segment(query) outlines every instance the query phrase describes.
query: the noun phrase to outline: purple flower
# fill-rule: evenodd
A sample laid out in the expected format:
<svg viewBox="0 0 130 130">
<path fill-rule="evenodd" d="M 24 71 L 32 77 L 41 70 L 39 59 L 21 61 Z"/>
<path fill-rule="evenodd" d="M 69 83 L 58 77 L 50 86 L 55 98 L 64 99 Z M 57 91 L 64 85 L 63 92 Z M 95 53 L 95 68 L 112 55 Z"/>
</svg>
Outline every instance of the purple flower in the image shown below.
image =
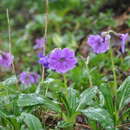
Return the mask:
<svg viewBox="0 0 130 130">
<path fill-rule="evenodd" d="M 37 73 L 33 72 L 32 73 L 26 72 L 22 72 L 20 75 L 19 80 L 20 80 L 22 84 L 26 85 L 30 85 L 38 82 L 39 76 Z"/>
<path fill-rule="evenodd" d="M 44 67 L 48 68 L 48 56 L 44 56 L 40 58 L 38 62 L 44 66 Z"/>
<path fill-rule="evenodd" d="M 7 68 L 11 67 L 11 66 L 13 62 L 14 56 L 8 52 L 1 52 L 0 55 L 0 66 L 3 67 Z"/>
<path fill-rule="evenodd" d="M 38 56 L 40 58 L 38 62 L 38 63 L 43 65 L 44 67 L 48 68 L 48 56 L 43 56 L 43 54 L 41 53 L 39 53 Z"/>
<path fill-rule="evenodd" d="M 32 83 L 37 83 L 40 77 L 36 72 L 32 72 L 31 75 L 33 78 Z"/>
<path fill-rule="evenodd" d="M 44 38 L 37 38 L 35 41 L 36 45 L 35 43 L 34 49 L 40 49 L 44 48 L 45 40 Z"/>
<path fill-rule="evenodd" d="M 39 52 L 38 55 L 39 58 L 42 58 L 43 56 L 43 52 Z"/>
<path fill-rule="evenodd" d="M 99 35 L 90 35 L 88 38 L 87 42 L 90 47 L 92 48 L 95 53 L 99 54 L 100 53 L 104 53 L 109 50 L 110 46 L 109 48 L 110 42 L 110 35 L 101 36 Z"/>
<path fill-rule="evenodd" d="M 125 51 L 125 44 L 128 39 L 128 33 L 124 34 L 119 34 L 119 35 L 121 42 L 121 50 L 123 54 Z"/>
<path fill-rule="evenodd" d="M 49 56 L 48 60 L 49 66 L 50 69 L 54 70 L 59 73 L 64 73 L 74 68 L 77 62 L 77 59 L 75 57 L 74 51 L 72 51 L 72 50 L 68 48 L 63 48 L 65 49 L 54 49 Z"/>
</svg>

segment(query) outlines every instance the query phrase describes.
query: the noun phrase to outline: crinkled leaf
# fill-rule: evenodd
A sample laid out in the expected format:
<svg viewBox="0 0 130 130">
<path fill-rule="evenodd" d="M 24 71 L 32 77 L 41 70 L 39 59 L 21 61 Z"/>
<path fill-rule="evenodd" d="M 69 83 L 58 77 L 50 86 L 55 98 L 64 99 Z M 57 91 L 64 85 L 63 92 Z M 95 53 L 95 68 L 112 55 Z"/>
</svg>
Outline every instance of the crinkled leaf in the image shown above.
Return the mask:
<svg viewBox="0 0 130 130">
<path fill-rule="evenodd" d="M 99 96 L 100 104 L 98 105 L 103 106 L 105 102 L 105 99 L 101 91 L 97 92 L 99 93 Z"/>
<path fill-rule="evenodd" d="M 64 106 L 64 110 L 63 117 L 65 121 L 70 122 L 75 122 L 75 120 L 78 113 L 79 115 L 79 112 L 77 112 L 77 107 L 79 103 L 78 95 L 76 90 L 72 88 L 68 88 L 68 90 L 66 94 L 60 93 L 59 94 L 59 98 L 61 102 Z"/>
<path fill-rule="evenodd" d="M 121 110 L 124 106 L 125 104 L 126 106 L 126 102 L 127 104 L 129 97 L 130 99 L 130 76 L 128 76 L 128 77 L 122 84 L 119 88 L 118 91 L 118 99 L 117 97 L 119 104 L 119 110 Z"/>
<path fill-rule="evenodd" d="M 31 106 L 39 104 L 43 104 L 44 100 L 42 97 L 37 94 L 33 93 L 34 94 L 21 94 L 18 99 L 17 104 L 18 102 L 18 106 L 23 107 L 27 106 Z"/>
<path fill-rule="evenodd" d="M 23 112 L 21 115 L 21 119 L 24 121 L 27 126 L 29 130 L 43 130 L 42 125 L 39 119 L 35 116 L 31 114 Z"/>
<path fill-rule="evenodd" d="M 89 88 L 85 90 L 81 93 L 79 102 L 80 104 L 79 103 L 80 108 L 86 106 L 84 105 L 89 105 L 93 104 L 93 98 L 96 97 L 97 92 L 99 91 L 97 87 L 91 87 L 93 88 Z"/>
<path fill-rule="evenodd" d="M 111 92 L 111 90 L 107 84 L 101 84 L 99 88 L 103 95 L 105 100 L 105 103 L 104 103 L 107 109 L 107 111 L 108 109 L 110 113 L 113 114 L 114 108 L 113 104 L 113 100 Z"/>
<path fill-rule="evenodd" d="M 61 110 L 59 104 L 56 102 L 52 101 L 49 99 L 45 97 L 43 97 L 35 93 L 31 93 L 33 94 L 21 94 L 18 99 L 17 104 L 18 102 L 18 106 L 23 107 L 36 105 L 41 104 L 45 105 L 46 108 L 47 106 L 47 108 L 52 110 L 56 112 L 60 112 Z"/>
<path fill-rule="evenodd" d="M 79 103 L 79 100 L 77 95 L 77 91 L 76 90 L 72 88 L 68 88 L 68 96 L 67 97 L 69 108 L 71 112 L 71 113 L 76 112 L 76 109 Z"/>
<path fill-rule="evenodd" d="M 1 85 L 6 86 L 10 85 L 15 84 L 17 79 L 16 76 L 13 75 L 13 76 L 0 83 Z"/>
<path fill-rule="evenodd" d="M 100 123 L 102 126 L 103 127 L 106 129 L 108 129 L 112 130 L 114 125 L 113 119 L 112 119 L 110 115 L 105 109 L 99 108 L 89 107 L 88 109 L 82 110 L 81 111 L 84 115 L 88 117 L 89 119 L 94 120 Z"/>
<path fill-rule="evenodd" d="M 43 103 L 47 108 L 56 112 L 59 112 L 60 114 L 61 110 L 59 103 L 55 101 L 53 101 L 47 98 L 44 98 L 44 103 Z"/>
<path fill-rule="evenodd" d="M 73 124 L 69 122 L 61 121 L 59 123 L 58 121 L 57 127 L 60 128 L 64 128 L 72 126 Z"/>
</svg>

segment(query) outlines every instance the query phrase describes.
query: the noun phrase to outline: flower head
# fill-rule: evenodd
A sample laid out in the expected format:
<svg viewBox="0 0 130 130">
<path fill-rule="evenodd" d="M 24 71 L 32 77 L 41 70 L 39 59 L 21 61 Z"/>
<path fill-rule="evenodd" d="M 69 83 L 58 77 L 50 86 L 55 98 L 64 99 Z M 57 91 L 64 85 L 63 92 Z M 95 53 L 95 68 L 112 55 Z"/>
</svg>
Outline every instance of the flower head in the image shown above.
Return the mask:
<svg viewBox="0 0 130 130">
<path fill-rule="evenodd" d="M 33 72 L 32 73 L 26 72 L 22 72 L 20 75 L 19 80 L 20 80 L 22 84 L 26 85 L 30 85 L 38 82 L 39 76 L 37 73 Z"/>
<path fill-rule="evenodd" d="M 0 66 L 3 67 L 7 68 L 11 67 L 11 66 L 13 62 L 14 56 L 8 52 L 1 52 L 0 55 Z"/>
<path fill-rule="evenodd" d="M 90 47 L 92 47 L 93 51 L 98 54 L 99 53 L 103 53 L 109 50 L 110 39 L 110 35 L 101 36 L 99 35 L 90 35 L 88 38 L 87 42 Z"/>
<path fill-rule="evenodd" d="M 45 43 L 45 39 L 43 38 L 37 38 L 35 41 L 36 45 L 35 43 L 34 49 L 42 49 L 43 48 Z"/>
<path fill-rule="evenodd" d="M 72 50 L 68 48 L 63 48 L 65 49 L 54 49 L 50 54 L 48 58 L 49 68 L 56 71 L 56 72 L 60 73 L 64 73 L 74 68 L 77 62 L 77 59 L 75 57 L 74 51 L 72 51 Z"/>
<path fill-rule="evenodd" d="M 36 72 L 32 72 L 31 75 L 33 78 L 32 83 L 37 83 L 40 77 Z"/>
<path fill-rule="evenodd" d="M 43 65 L 44 67 L 48 68 L 48 56 L 43 56 L 43 54 L 41 53 L 39 53 L 38 56 L 40 58 L 38 62 L 38 63 Z"/>
<path fill-rule="evenodd" d="M 128 33 L 124 34 L 119 34 L 119 35 L 121 42 L 121 50 L 123 54 L 125 51 L 125 44 L 128 39 Z"/>
</svg>

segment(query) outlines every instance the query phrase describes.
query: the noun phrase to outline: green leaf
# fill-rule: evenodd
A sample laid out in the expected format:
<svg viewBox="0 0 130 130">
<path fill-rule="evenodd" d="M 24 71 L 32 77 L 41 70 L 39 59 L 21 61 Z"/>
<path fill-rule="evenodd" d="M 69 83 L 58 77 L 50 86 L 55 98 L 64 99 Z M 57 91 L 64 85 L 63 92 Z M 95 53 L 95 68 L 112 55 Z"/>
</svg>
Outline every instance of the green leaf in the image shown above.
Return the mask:
<svg viewBox="0 0 130 130">
<path fill-rule="evenodd" d="M 130 76 L 128 76 L 128 77 L 122 84 L 119 88 L 118 91 L 118 99 L 117 97 L 119 104 L 119 110 L 120 110 L 127 104 L 125 103 L 129 103 L 129 100 L 128 100 L 130 97 Z"/>
<path fill-rule="evenodd" d="M 63 128 L 72 127 L 74 125 L 72 123 L 63 121 L 59 121 L 61 122 L 58 122 L 57 127 L 59 128 Z"/>
<path fill-rule="evenodd" d="M 13 127 L 15 129 L 19 129 L 20 128 L 20 124 L 17 120 L 17 117 L 13 115 L 8 115 L 0 110 L 0 119 L 4 119 L 6 123 L 7 127 L 10 127 L 10 128 Z M 7 129 L 9 128 L 6 128 L 6 130 Z M 3 130 L 3 129 L 2 128 L 2 130 Z"/>
<path fill-rule="evenodd" d="M 108 109 L 110 113 L 113 114 L 114 110 L 113 104 L 113 100 L 111 90 L 107 85 L 108 84 L 101 84 L 99 88 L 103 95 L 105 99 L 105 106 L 107 109 L 107 111 Z"/>
<path fill-rule="evenodd" d="M 68 94 L 59 93 L 59 97 L 61 102 L 64 106 L 65 110 L 64 108 L 64 113 L 62 110 L 63 117 L 65 121 L 69 122 L 74 123 L 76 119 L 76 117 L 79 113 L 78 111 L 77 113 L 77 108 L 79 103 L 78 94 L 76 90 L 72 88 L 68 88 L 67 93 Z"/>
<path fill-rule="evenodd" d="M 71 113 L 68 102 L 65 95 L 63 93 L 59 93 L 59 98 L 61 102 L 64 106 L 65 110 L 65 116 L 70 116 L 71 114 Z"/>
<path fill-rule="evenodd" d="M 94 120 L 100 123 L 102 126 L 103 127 L 106 129 L 108 129 L 112 130 L 112 129 L 114 126 L 113 120 L 110 115 L 105 109 L 99 108 L 89 107 L 88 109 L 82 110 L 81 111 L 84 115 L 88 117 L 89 119 Z"/>
<path fill-rule="evenodd" d="M 0 110 L 0 117 L 2 118 L 6 118 L 4 119 L 8 118 L 8 117 L 5 113 Z"/>
<path fill-rule="evenodd" d="M 47 98 L 44 98 L 44 104 L 43 102 L 44 106 L 45 106 L 49 109 L 59 113 L 61 112 L 61 109 L 59 103 L 55 101 L 53 101 Z"/>
<path fill-rule="evenodd" d="M 17 78 L 15 78 L 17 77 L 13 75 L 13 76 L 9 78 L 2 82 L 0 82 L 0 84 L 4 86 L 8 86 L 16 83 Z"/>
<path fill-rule="evenodd" d="M 39 104 L 43 104 L 44 100 L 42 97 L 37 94 L 33 93 L 31 94 L 21 94 L 19 97 L 17 102 L 18 106 L 23 107 L 27 106 L 31 106 Z"/>
<path fill-rule="evenodd" d="M 96 87 L 91 87 L 93 88 L 89 88 L 83 91 L 80 96 L 80 102 L 79 100 L 80 105 L 79 103 L 79 108 L 86 106 L 84 105 L 89 105 L 93 104 L 93 99 L 96 95 L 98 91 L 98 88 Z"/>
<path fill-rule="evenodd" d="M 60 112 L 61 110 L 59 105 L 56 101 L 52 101 L 46 97 L 43 97 L 35 93 L 31 93 L 33 94 L 21 94 L 19 97 L 17 102 L 18 106 L 22 107 L 31 106 L 35 105 L 42 104 L 49 109 L 50 109 L 56 112 Z"/>
<path fill-rule="evenodd" d="M 72 88 L 68 88 L 68 94 L 67 99 L 69 107 L 71 113 L 75 113 L 76 111 L 76 109 L 79 103 L 78 94 L 77 96 L 77 91 L 76 90 Z"/>
<path fill-rule="evenodd" d="M 21 115 L 21 117 L 20 117 L 25 123 L 27 125 L 29 130 L 43 130 L 42 125 L 39 119 L 36 117 L 34 115 L 23 112 Z"/>
</svg>

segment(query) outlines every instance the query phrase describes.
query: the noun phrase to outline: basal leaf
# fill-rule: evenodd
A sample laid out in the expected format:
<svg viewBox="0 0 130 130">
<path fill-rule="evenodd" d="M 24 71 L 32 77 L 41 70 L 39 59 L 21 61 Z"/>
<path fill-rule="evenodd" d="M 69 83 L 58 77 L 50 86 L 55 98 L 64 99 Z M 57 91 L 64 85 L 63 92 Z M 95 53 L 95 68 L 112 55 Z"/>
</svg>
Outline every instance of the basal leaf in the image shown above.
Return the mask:
<svg viewBox="0 0 130 130">
<path fill-rule="evenodd" d="M 105 105 L 107 109 L 107 111 L 108 109 L 111 114 L 112 114 L 114 110 L 113 101 L 112 97 L 111 90 L 107 84 L 101 84 L 99 88 L 103 95 L 105 100 Z"/>
<path fill-rule="evenodd" d="M 21 119 L 24 121 L 27 126 L 29 130 L 43 130 L 42 125 L 39 119 L 35 116 L 31 114 L 23 112 L 21 115 Z"/>
<path fill-rule="evenodd" d="M 17 104 L 18 102 L 18 106 L 23 107 L 27 106 L 31 106 L 39 104 L 43 104 L 44 100 L 42 97 L 37 94 L 33 93 L 31 94 L 21 94 L 18 99 Z"/>
<path fill-rule="evenodd" d="M 89 119 L 94 120 L 100 123 L 102 126 L 103 127 L 106 129 L 108 129 L 113 130 L 114 124 L 113 120 L 110 115 L 105 109 L 99 108 L 90 107 L 84 110 L 81 110 L 82 113 L 89 118 Z"/>
<path fill-rule="evenodd" d="M 18 106 L 23 107 L 36 105 L 41 104 L 48 108 L 48 109 L 52 110 L 56 112 L 60 112 L 60 110 L 61 112 L 60 107 L 58 103 L 51 100 L 46 97 L 43 97 L 35 93 L 31 93 L 33 94 L 21 94 L 18 99 L 17 104 L 18 102 Z"/>
<path fill-rule="evenodd" d="M 68 88 L 68 94 L 67 101 L 68 99 L 69 108 L 71 112 L 71 113 L 76 112 L 76 109 L 79 103 L 79 100 L 77 95 L 77 91 L 76 90 L 72 88 Z"/>
<path fill-rule="evenodd" d="M 117 97 L 119 104 L 119 110 L 121 110 L 124 106 L 125 105 L 127 104 L 125 103 L 129 101 L 127 101 L 130 97 L 130 76 L 128 76 L 128 77 L 122 84 L 119 88 L 118 91 L 118 99 Z"/>
<path fill-rule="evenodd" d="M 69 122 L 61 121 L 59 123 L 58 121 L 57 127 L 60 128 L 66 128 L 72 126 L 73 124 Z"/>
<path fill-rule="evenodd" d="M 93 100 L 92 100 L 96 95 L 98 91 L 98 88 L 96 87 L 91 87 L 93 88 L 89 88 L 82 92 L 80 96 L 79 105 L 80 107 L 84 107 L 82 106 L 93 104 Z"/>
<path fill-rule="evenodd" d="M 15 84 L 17 79 L 15 75 L 11 76 L 13 77 L 8 78 L 4 81 L 0 82 L 1 85 L 6 86 L 10 85 Z"/>
<path fill-rule="evenodd" d="M 61 110 L 59 103 L 55 101 L 53 101 L 47 98 L 44 98 L 44 103 L 43 103 L 45 107 L 56 112 L 59 112 L 60 114 Z"/>
</svg>

